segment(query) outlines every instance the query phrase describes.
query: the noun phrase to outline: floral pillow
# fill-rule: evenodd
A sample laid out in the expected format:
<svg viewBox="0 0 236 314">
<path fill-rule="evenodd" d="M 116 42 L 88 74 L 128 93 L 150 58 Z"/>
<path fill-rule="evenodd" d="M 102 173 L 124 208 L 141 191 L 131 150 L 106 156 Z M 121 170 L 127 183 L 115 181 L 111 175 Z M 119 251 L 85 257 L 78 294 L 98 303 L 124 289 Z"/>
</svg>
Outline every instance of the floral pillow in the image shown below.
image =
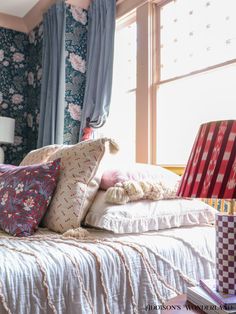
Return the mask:
<svg viewBox="0 0 236 314">
<path fill-rule="evenodd" d="M 57 179 L 60 171 L 60 159 L 43 164 L 40 164 L 28 166 L 22 166 L 0 165 L 0 228 L 11 235 L 20 237 L 32 235 L 37 229 L 39 224 L 43 217 L 50 202 L 57 183 Z"/>
</svg>

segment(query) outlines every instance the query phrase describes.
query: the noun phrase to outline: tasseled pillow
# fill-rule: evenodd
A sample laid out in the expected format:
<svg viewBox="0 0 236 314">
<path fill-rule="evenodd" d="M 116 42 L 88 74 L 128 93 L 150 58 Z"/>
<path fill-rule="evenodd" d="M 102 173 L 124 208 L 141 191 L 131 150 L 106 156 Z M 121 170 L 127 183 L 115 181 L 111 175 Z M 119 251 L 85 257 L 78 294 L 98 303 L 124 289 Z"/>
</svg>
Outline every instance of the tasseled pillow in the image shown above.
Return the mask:
<svg viewBox="0 0 236 314">
<path fill-rule="evenodd" d="M 172 199 L 177 198 L 176 194 L 178 185 L 173 189 L 168 189 L 160 182 L 145 181 L 141 181 L 127 180 L 129 181 L 120 182 L 109 188 L 106 193 L 106 201 L 110 203 L 117 204 L 125 204 L 128 202 L 135 201 L 143 199 L 156 200 L 154 201 L 165 199 Z"/>
</svg>

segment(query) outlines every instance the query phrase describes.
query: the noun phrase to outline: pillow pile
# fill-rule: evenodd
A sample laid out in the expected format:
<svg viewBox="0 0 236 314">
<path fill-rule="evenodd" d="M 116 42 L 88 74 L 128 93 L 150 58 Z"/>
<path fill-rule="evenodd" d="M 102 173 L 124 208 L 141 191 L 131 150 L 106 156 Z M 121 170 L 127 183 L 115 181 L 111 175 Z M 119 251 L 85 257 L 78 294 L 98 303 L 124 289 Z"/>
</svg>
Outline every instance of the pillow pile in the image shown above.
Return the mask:
<svg viewBox="0 0 236 314">
<path fill-rule="evenodd" d="M 29 166 L 23 166 L 17 167 L 9 165 L 0 165 L 0 228 L 11 235 L 20 237 L 32 235 L 36 230 L 46 211 L 51 199 L 56 186 L 59 175 L 60 167 L 60 158 L 45 164 L 41 164 Z"/>
<path fill-rule="evenodd" d="M 101 139 L 81 142 L 75 145 L 61 145 L 52 147 L 50 146 L 39 149 L 32 152 L 22 162 L 22 164 L 30 163 L 35 161 L 36 156 L 41 156 L 42 160 L 39 162 L 49 161 L 53 161 L 59 158 L 61 159 L 61 170 L 57 187 L 53 198 L 42 223 L 46 227 L 57 232 L 63 233 L 70 229 L 74 229 L 80 227 L 83 220 L 98 190 L 105 165 L 108 161 L 109 157 L 108 151 L 106 143 L 109 143 L 110 153 L 115 153 L 119 150 L 117 144 L 113 141 L 106 138 Z"/>
<path fill-rule="evenodd" d="M 102 191 L 99 191 L 85 219 L 85 224 L 89 226 L 95 227 L 111 231 L 115 233 L 140 233 L 144 232 L 178 227 L 183 226 L 189 226 L 201 224 L 209 224 L 214 222 L 216 210 L 207 204 L 197 200 L 184 199 L 161 200 L 157 201 L 145 200 L 119 205 L 110 204 L 106 202 L 106 192 Z"/>
<path fill-rule="evenodd" d="M 119 170 L 115 169 L 104 172 L 102 178 L 100 187 L 101 189 L 98 193 L 85 219 L 85 224 L 90 226 L 108 230 L 117 233 L 139 233 L 143 232 L 183 226 L 190 226 L 200 224 L 208 224 L 214 222 L 216 211 L 210 206 L 198 200 L 184 199 L 180 199 L 176 197 L 176 191 L 181 178 L 172 172 L 158 166 L 141 164 L 137 164 L 128 168 L 130 170 Z"/>
<path fill-rule="evenodd" d="M 53 145 L 33 151 L 26 156 L 21 165 L 39 162 L 51 162 L 52 166 L 59 158 L 61 162 L 61 168 L 53 198 L 47 211 L 42 221 L 43 226 L 57 232 L 63 233 L 71 229 L 78 229 L 83 222 L 87 225 L 108 230 L 117 233 L 137 233 L 168 228 L 213 223 L 216 210 L 201 201 L 176 198 L 176 191 L 180 180 L 179 176 L 161 167 L 143 164 L 134 164 L 123 170 L 115 170 L 103 171 L 112 164 L 107 149 L 109 143 L 110 153 L 118 151 L 117 144 L 108 138 L 101 139 L 82 142 L 75 145 Z M 5 224 L 4 229 L 13 234 L 29 235 L 30 231 L 19 232 L 11 230 Z M 110 197 L 111 201 L 122 205 L 109 204 L 106 199 L 111 190 L 117 195 Z M 7 195 L 2 194 L 0 201 L 4 203 L 7 199 Z M 21 186 L 17 186 L 14 182 L 15 193 L 21 190 Z M 27 206 L 31 205 L 32 198 Z M 122 190 L 122 197 L 119 195 Z"/>
</svg>

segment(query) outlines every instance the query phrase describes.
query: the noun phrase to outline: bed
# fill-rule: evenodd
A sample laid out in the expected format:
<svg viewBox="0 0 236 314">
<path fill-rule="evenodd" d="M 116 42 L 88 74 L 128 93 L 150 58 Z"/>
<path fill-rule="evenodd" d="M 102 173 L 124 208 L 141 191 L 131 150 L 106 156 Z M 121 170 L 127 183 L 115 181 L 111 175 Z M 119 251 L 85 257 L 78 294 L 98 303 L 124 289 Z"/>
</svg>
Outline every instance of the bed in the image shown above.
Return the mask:
<svg viewBox="0 0 236 314">
<path fill-rule="evenodd" d="M 61 314 L 92 313 L 147 313 L 149 304 L 159 306 L 155 313 L 160 313 L 161 304 L 177 294 L 185 292 L 187 286 L 195 285 L 201 278 L 213 278 L 215 270 L 215 230 L 213 226 L 194 226 L 190 227 L 175 228 L 159 231 L 140 234 L 116 235 L 110 232 L 89 229 L 89 237 L 83 240 L 69 237 L 65 237 L 49 230 L 41 228 L 33 236 L 26 238 L 18 238 L 9 236 L 2 232 L 0 234 L 0 313 L 34 314 L 55 313 Z"/>
<path fill-rule="evenodd" d="M 0 165 L 0 286 L 0 314 L 77 314 L 91 313 L 98 314 L 161 313 L 161 307 L 168 299 L 186 291 L 187 286 L 196 285 L 200 278 L 213 278 L 215 271 L 215 230 L 213 226 L 215 211 L 211 206 L 197 200 L 179 199 L 176 195 L 180 177 L 158 166 L 144 165 L 134 165 L 133 171 L 129 165 L 127 170 L 121 172 L 111 168 L 104 172 L 104 165 L 111 167 L 110 154 L 118 150 L 115 142 L 107 138 L 70 145 L 52 145 L 30 152 L 24 159 L 19 167 L 8 165 Z"/>
</svg>

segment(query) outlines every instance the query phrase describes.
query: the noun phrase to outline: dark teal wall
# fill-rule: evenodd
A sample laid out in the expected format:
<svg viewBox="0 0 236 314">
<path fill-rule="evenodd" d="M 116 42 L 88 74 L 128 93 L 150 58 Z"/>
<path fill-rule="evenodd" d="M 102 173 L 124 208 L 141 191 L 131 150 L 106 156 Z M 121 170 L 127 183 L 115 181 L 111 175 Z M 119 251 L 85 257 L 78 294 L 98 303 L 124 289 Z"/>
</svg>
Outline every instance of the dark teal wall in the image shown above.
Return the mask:
<svg viewBox="0 0 236 314">
<path fill-rule="evenodd" d="M 28 65 L 27 91 L 28 100 L 27 121 L 27 149 L 26 154 L 37 147 L 38 129 L 39 120 L 40 98 L 41 89 L 42 67 L 42 60 L 43 28 L 42 24 L 33 30 L 29 35 Z"/>
<path fill-rule="evenodd" d="M 8 117 L 15 118 L 16 122 L 15 137 L 15 143 L 12 145 L 3 145 L 5 152 L 5 163 L 18 165 L 27 152 L 36 147 L 37 133 L 37 115 L 39 111 L 40 91 L 42 48 L 42 26 L 36 28 L 28 35 L 18 32 L 6 29 L 0 29 L 0 115 Z"/>
<path fill-rule="evenodd" d="M 37 146 L 40 101 L 42 65 L 43 29 L 42 24 L 37 27 L 28 35 L 14 31 L 5 29 L 0 29 L 0 115 L 16 118 L 15 145 L 3 145 L 5 152 L 5 163 L 18 165 L 26 154 Z M 81 110 L 83 105 L 86 77 L 87 32 L 88 18 L 87 11 L 68 5 L 66 7 L 66 31 L 65 35 L 66 57 L 65 63 L 66 73 L 65 115 L 64 138 L 64 144 L 73 144 L 78 142 L 78 136 L 80 125 Z"/>
<path fill-rule="evenodd" d="M 65 36 L 66 54 L 66 77 L 65 114 L 64 137 L 64 144 L 74 144 L 78 142 L 79 136 L 80 126 L 81 110 L 83 106 L 86 78 L 86 66 L 87 44 L 87 28 L 88 20 L 87 11 L 67 5 L 66 14 L 66 32 Z"/>
</svg>

